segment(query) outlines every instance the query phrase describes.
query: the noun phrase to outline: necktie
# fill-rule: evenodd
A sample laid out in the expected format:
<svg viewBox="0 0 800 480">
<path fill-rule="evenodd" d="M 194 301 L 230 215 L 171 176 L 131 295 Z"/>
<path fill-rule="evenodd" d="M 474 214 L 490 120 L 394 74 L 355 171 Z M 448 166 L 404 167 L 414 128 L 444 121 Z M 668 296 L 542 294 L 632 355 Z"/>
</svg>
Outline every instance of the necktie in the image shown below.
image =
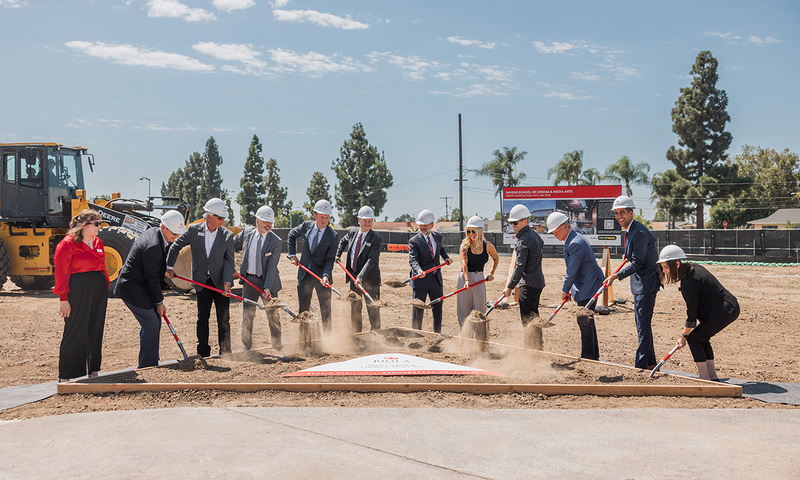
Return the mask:
<svg viewBox="0 0 800 480">
<path fill-rule="evenodd" d="M 320 230 L 316 228 L 312 231 L 315 233 L 312 233 L 313 236 L 311 244 L 311 250 L 313 251 L 317 246 L 319 241 L 320 231 Z"/>
<path fill-rule="evenodd" d="M 627 234 L 627 232 L 628 234 L 627 229 L 624 234 L 623 243 L 623 250 L 624 250 L 626 246 Z"/>
<path fill-rule="evenodd" d="M 258 243 L 257 241 L 255 260 L 254 258 L 256 269 L 256 276 L 262 276 L 263 270 L 261 258 L 261 254 L 263 245 L 263 235 L 258 234 Z"/>
<path fill-rule="evenodd" d="M 357 262 L 358 256 L 360 252 L 363 235 L 359 234 L 353 253 L 351 265 L 353 272 L 357 272 Z"/>
<path fill-rule="evenodd" d="M 430 234 L 427 238 L 427 241 L 432 257 L 436 258 L 435 257 L 435 255 L 433 246 L 431 241 L 431 237 Z"/>
</svg>

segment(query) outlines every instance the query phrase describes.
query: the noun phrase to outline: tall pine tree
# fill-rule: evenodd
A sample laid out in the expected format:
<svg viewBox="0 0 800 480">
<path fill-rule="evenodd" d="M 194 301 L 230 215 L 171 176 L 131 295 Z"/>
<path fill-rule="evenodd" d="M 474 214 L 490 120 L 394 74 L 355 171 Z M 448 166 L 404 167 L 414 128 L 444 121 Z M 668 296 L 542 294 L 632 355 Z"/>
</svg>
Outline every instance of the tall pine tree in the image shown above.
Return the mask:
<svg viewBox="0 0 800 480">
<path fill-rule="evenodd" d="M 353 128 L 350 138 L 344 142 L 340 150 L 340 157 L 332 162 L 332 169 L 336 175 L 338 182 L 335 188 L 336 192 L 335 198 L 337 209 L 341 214 L 341 224 L 345 227 L 357 225 L 357 213 L 361 206 L 371 206 L 374 210 L 376 217 L 380 214 L 387 201 L 387 191 L 393 184 L 393 178 L 388 168 L 383 153 L 379 154 L 377 148 L 368 142 L 362 123 L 357 123 Z"/>
<path fill-rule="evenodd" d="M 317 201 L 324 199 L 330 200 L 330 191 L 328 182 L 326 178 L 322 173 L 317 171 L 313 173 L 311 181 L 306 193 L 308 197 L 309 201 L 304 203 L 303 207 L 309 214 L 313 214 L 314 207 Z"/>
<path fill-rule="evenodd" d="M 200 198 L 199 190 L 202 176 L 205 170 L 204 165 L 203 158 L 199 152 L 193 152 L 185 163 L 184 167 L 177 170 L 170 175 L 166 184 L 162 183 L 161 192 L 162 196 L 172 196 L 180 198 L 190 205 L 189 214 L 189 221 L 194 221 L 202 216 L 202 205 L 206 202 Z M 197 214 L 198 206 L 201 213 Z"/>
<path fill-rule="evenodd" d="M 222 178 L 219 170 L 223 160 L 219 152 L 218 147 L 212 135 L 207 141 L 205 150 L 203 156 L 203 166 L 204 170 L 201 175 L 198 204 L 195 210 L 196 219 L 203 216 L 203 206 L 208 199 L 216 197 L 226 201 L 228 192 L 222 188 Z"/>
<path fill-rule="evenodd" d="M 249 149 L 247 158 L 244 165 L 244 171 L 243 176 L 240 181 L 241 190 L 237 197 L 237 203 L 241 206 L 240 215 L 243 224 L 250 225 L 255 225 L 255 213 L 265 202 L 266 189 L 264 171 L 264 160 L 261 154 L 263 148 L 257 136 L 254 133 Z"/>
<path fill-rule="evenodd" d="M 730 118 L 727 112 L 728 98 L 726 92 L 716 87 L 718 62 L 709 51 L 702 51 L 698 55 L 691 70 L 692 80 L 691 86 L 680 89 L 681 93 L 672 110 L 673 132 L 678 135 L 678 145 L 684 148 L 669 147 L 665 157 L 672 162 L 676 168 L 654 176 L 652 183 L 659 210 L 668 211 L 671 215 L 684 216 L 694 212 L 697 228 L 704 228 L 705 205 L 715 205 L 721 198 L 729 197 L 739 189 L 736 168 L 726 161 L 726 152 L 732 141 L 732 135 L 724 129 Z"/>
<path fill-rule="evenodd" d="M 280 186 L 281 181 L 280 172 L 277 162 L 274 158 L 270 158 L 266 164 L 266 173 L 264 177 L 265 181 L 266 197 L 266 204 L 270 205 L 273 209 L 277 218 L 283 218 L 288 219 L 294 203 L 286 200 L 288 195 L 288 189 Z"/>
</svg>

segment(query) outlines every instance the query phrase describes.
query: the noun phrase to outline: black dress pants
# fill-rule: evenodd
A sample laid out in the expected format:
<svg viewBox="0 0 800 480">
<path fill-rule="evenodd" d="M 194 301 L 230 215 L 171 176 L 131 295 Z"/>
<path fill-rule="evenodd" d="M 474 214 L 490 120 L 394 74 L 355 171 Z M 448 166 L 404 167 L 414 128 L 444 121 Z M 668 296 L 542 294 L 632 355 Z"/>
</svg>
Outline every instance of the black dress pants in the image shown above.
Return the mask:
<svg viewBox="0 0 800 480">
<path fill-rule="evenodd" d="M 220 293 L 203 287 L 197 294 L 197 300 L 198 316 L 196 328 L 198 341 L 197 352 L 200 356 L 207 357 L 211 355 L 211 348 L 209 344 L 209 323 L 212 304 L 215 306 L 216 312 L 218 332 L 218 338 L 220 354 L 231 353 L 229 310 L 230 302 L 230 298 Z M 204 284 L 221 289 L 223 288 L 215 285 L 209 276 Z"/>
<path fill-rule="evenodd" d="M 90 271 L 70 275 L 68 299 L 71 309 L 70 315 L 65 319 L 64 330 L 60 346 L 59 359 L 59 378 L 68 379 L 80 377 L 100 370 L 102 357 L 102 343 L 107 303 L 108 285 L 105 274 L 101 271 Z"/>
<path fill-rule="evenodd" d="M 425 301 L 426 297 L 432 300 L 439 298 L 443 295 L 443 286 L 432 280 L 427 288 L 413 288 L 413 298 Z M 441 301 L 432 306 L 433 326 L 433 331 L 437 333 L 441 333 L 442 325 L 443 306 Z M 420 308 L 412 307 L 412 328 L 417 329 L 422 329 L 422 324 L 425 310 Z"/>
</svg>

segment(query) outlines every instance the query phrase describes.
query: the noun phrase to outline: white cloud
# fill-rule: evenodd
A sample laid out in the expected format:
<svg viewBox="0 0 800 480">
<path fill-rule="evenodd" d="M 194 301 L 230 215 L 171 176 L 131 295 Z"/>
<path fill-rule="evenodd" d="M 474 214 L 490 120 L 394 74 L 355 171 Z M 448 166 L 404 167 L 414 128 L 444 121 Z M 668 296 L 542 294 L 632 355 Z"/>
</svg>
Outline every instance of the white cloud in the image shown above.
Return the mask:
<svg viewBox="0 0 800 480">
<path fill-rule="evenodd" d="M 567 52 L 576 49 L 581 48 L 583 46 L 564 42 L 552 42 L 548 45 L 542 42 L 536 41 L 532 43 L 534 47 L 539 53 L 548 54 L 559 54 Z"/>
<path fill-rule="evenodd" d="M 587 81 L 596 81 L 601 79 L 601 76 L 592 73 L 586 72 L 571 72 L 570 77 L 575 79 Z"/>
<path fill-rule="evenodd" d="M 0 0 L 0 7 L 9 8 L 17 8 L 21 7 L 25 5 L 25 2 L 22 0 Z"/>
<path fill-rule="evenodd" d="M 292 0 L 274 0 L 269 3 L 275 8 L 282 8 L 289 4 Z"/>
<path fill-rule="evenodd" d="M 149 8 L 148 13 L 148 17 L 163 18 L 182 18 L 190 22 L 209 21 L 216 20 L 216 16 L 212 12 L 199 8 L 191 8 L 181 3 L 177 0 L 149 0 L 148 3 Z"/>
<path fill-rule="evenodd" d="M 366 55 L 369 59 L 375 62 L 382 60 L 399 68 L 405 78 L 412 80 L 417 81 L 424 80 L 429 72 L 433 70 L 441 70 L 443 66 L 440 62 L 426 59 L 417 55 L 405 56 L 398 55 L 388 52 L 372 52 Z"/>
<path fill-rule="evenodd" d="M 227 12 L 231 12 L 237 10 L 243 10 L 254 6 L 255 4 L 254 0 L 213 0 L 213 5 L 220 10 Z"/>
<path fill-rule="evenodd" d="M 350 57 L 336 55 L 328 56 L 312 52 L 301 54 L 289 50 L 277 49 L 269 50 L 273 64 L 269 70 L 281 73 L 299 73 L 308 74 L 313 77 L 321 76 L 329 73 L 352 72 L 366 72 L 371 71 L 370 67 L 363 64 Z"/>
<path fill-rule="evenodd" d="M 184 55 L 160 51 L 147 50 L 129 45 L 122 45 L 108 44 L 100 42 L 71 41 L 64 44 L 69 48 L 91 56 L 109 60 L 126 65 L 165 68 L 189 71 L 209 72 L 214 70 L 214 66 L 205 64 L 196 59 Z"/>
<path fill-rule="evenodd" d="M 729 32 L 724 32 L 708 31 L 703 34 L 705 36 L 715 36 L 727 40 L 727 43 L 731 45 L 750 45 L 763 46 L 771 44 L 781 43 L 781 40 L 773 36 L 760 37 L 755 35 L 744 35 L 746 36 L 739 35 Z"/>
<path fill-rule="evenodd" d="M 137 129 L 142 129 L 154 131 L 195 131 L 198 129 L 193 126 L 185 124 L 181 124 L 177 126 L 166 126 L 155 124 L 150 123 L 143 126 L 139 126 L 133 127 Z"/>
<path fill-rule="evenodd" d="M 543 94 L 543 98 L 554 98 L 571 101 L 586 100 L 593 98 L 591 95 L 585 95 L 573 92 L 562 86 L 556 86 L 545 83 L 539 83 L 546 90 Z"/>
<path fill-rule="evenodd" d="M 447 37 L 447 41 L 458 44 L 464 46 L 476 46 L 480 48 L 487 49 L 492 49 L 496 46 L 496 42 L 483 42 L 475 40 L 466 39 L 456 36 Z"/>
<path fill-rule="evenodd" d="M 245 66 L 244 70 L 229 66 L 224 66 L 222 70 L 232 71 L 238 73 L 261 73 L 267 66 L 266 62 L 258 58 L 261 54 L 253 49 L 251 45 L 245 44 L 218 44 L 214 42 L 201 42 L 192 46 L 193 49 L 200 52 L 221 60 L 241 63 Z"/>
<path fill-rule="evenodd" d="M 351 19 L 349 16 L 345 17 L 341 17 L 333 14 L 319 12 L 314 10 L 285 10 L 277 9 L 273 11 L 273 16 L 278 20 L 282 21 L 305 22 L 309 22 L 317 24 L 321 26 L 339 28 L 347 30 L 358 29 L 367 29 L 368 25 Z"/>
</svg>

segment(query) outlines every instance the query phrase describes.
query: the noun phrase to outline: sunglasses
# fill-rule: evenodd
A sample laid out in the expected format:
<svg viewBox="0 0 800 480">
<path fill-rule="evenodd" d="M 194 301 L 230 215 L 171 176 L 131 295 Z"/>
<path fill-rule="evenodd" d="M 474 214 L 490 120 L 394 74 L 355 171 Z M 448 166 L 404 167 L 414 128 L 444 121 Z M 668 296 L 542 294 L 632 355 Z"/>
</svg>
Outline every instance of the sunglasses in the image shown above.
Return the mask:
<svg viewBox="0 0 800 480">
<path fill-rule="evenodd" d="M 215 214 L 212 214 L 215 218 L 221 221 L 224 221 L 225 219 L 226 218 Z"/>
<path fill-rule="evenodd" d="M 93 225 L 97 227 L 100 227 L 102 223 L 101 221 L 89 221 L 91 222 L 87 222 L 86 225 Z"/>
<path fill-rule="evenodd" d="M 513 221 L 509 222 L 510 224 L 515 226 L 519 224 L 520 221 L 519 220 L 517 221 Z"/>
<path fill-rule="evenodd" d="M 477 234 L 477 231 L 475 230 L 467 230 L 467 232 L 466 233 L 470 235 L 475 234 Z"/>
</svg>

